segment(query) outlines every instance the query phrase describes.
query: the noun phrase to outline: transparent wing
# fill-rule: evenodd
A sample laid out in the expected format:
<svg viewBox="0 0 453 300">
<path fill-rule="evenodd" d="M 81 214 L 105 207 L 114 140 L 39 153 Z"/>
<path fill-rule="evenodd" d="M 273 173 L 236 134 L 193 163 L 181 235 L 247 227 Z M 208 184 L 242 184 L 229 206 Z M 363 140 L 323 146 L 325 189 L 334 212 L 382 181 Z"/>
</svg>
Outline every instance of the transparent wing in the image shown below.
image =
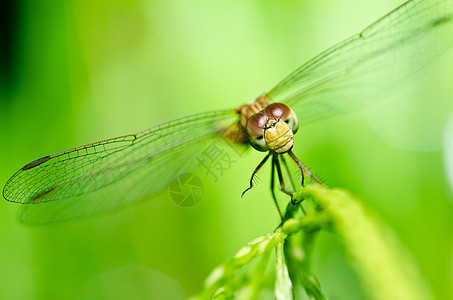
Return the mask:
<svg viewBox="0 0 453 300">
<path fill-rule="evenodd" d="M 333 114 L 351 111 L 375 101 L 409 78 L 418 70 L 446 50 L 453 42 L 453 0 L 438 1 L 430 0 L 415 0 L 407 2 L 366 28 L 361 32 L 323 52 L 300 67 L 284 79 L 266 95 L 272 101 L 283 102 L 289 105 L 297 114 L 301 123 L 308 123 Z"/>
<path fill-rule="evenodd" d="M 166 188 L 179 173 L 194 169 L 200 164 L 196 157 L 203 148 L 216 141 L 220 142 L 220 134 L 225 128 L 238 120 L 238 114 L 233 110 L 198 114 L 171 121 L 134 134 L 107 140 L 72 149 L 41 158 L 24 166 L 9 179 L 4 188 L 3 195 L 8 201 L 26 204 L 39 203 L 41 205 L 27 205 L 22 208 L 21 221 L 27 223 L 44 223 L 72 219 L 114 210 L 151 197 Z"/>
</svg>

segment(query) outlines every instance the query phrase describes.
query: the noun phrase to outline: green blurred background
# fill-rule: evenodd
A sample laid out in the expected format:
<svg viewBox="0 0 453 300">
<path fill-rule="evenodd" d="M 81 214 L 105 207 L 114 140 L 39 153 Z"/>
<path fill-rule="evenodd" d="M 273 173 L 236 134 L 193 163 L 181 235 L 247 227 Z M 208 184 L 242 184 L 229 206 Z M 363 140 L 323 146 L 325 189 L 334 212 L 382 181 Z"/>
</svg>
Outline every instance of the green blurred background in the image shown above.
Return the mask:
<svg viewBox="0 0 453 300">
<path fill-rule="evenodd" d="M 3 11 L 11 25 L 9 39 L 2 39 L 3 58 L 0 106 L 0 186 L 18 169 L 36 158 L 79 145 L 134 132 L 177 117 L 208 110 L 234 107 L 250 101 L 271 87 L 299 65 L 331 45 L 355 33 L 401 3 L 395 0 L 337 1 L 142 1 L 23 1 L 10 2 L 10 10 Z M 230 257 L 247 242 L 274 229 L 279 220 L 268 191 L 268 168 L 261 175 L 261 183 L 241 200 L 240 196 L 262 154 L 251 152 L 240 159 L 216 182 L 206 180 L 203 200 L 194 208 L 182 209 L 173 204 L 167 193 L 130 209 L 114 214 L 72 223 L 30 227 L 16 223 L 17 205 L 3 200 L 0 207 L 0 299 L 66 299 L 121 298 L 124 294 L 132 299 L 145 296 L 156 299 L 179 298 L 196 293 L 210 270 Z M 453 299 L 453 238 L 452 178 L 447 177 L 453 166 L 453 114 L 453 54 L 451 50 L 426 69 L 423 78 L 414 86 L 370 108 L 348 115 L 335 117 L 301 128 L 296 139 L 295 153 L 331 186 L 345 188 L 355 194 L 393 229 L 436 299 Z M 327 296 L 333 299 L 362 299 L 366 297 L 341 244 L 331 232 L 321 234 L 315 250 L 314 269 Z"/>
</svg>

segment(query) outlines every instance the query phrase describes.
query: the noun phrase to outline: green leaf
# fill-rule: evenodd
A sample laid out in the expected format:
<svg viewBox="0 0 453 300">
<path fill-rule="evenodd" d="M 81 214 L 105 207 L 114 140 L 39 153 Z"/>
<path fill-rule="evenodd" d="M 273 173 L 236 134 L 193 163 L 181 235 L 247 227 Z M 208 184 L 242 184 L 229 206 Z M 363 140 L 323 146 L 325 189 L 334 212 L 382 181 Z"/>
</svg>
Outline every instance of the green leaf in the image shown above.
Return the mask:
<svg viewBox="0 0 453 300">
<path fill-rule="evenodd" d="M 277 300 L 282 300 L 293 299 L 292 288 L 292 283 L 288 271 L 285 259 L 284 249 L 283 244 L 284 246 L 285 238 L 280 237 L 277 245 L 276 252 L 276 271 L 275 292 L 275 296 Z"/>
<path fill-rule="evenodd" d="M 375 217 L 362 206 L 361 202 L 345 191 L 337 189 L 329 190 L 315 186 L 308 186 L 295 193 L 294 198 L 299 199 L 311 198 L 321 206 L 325 213 L 329 215 L 331 226 L 342 241 L 354 262 L 357 272 L 370 295 L 374 299 L 430 299 L 428 288 L 424 285 L 422 277 L 417 271 L 409 256 L 398 243 L 392 231 L 383 224 L 377 221 Z"/>
</svg>

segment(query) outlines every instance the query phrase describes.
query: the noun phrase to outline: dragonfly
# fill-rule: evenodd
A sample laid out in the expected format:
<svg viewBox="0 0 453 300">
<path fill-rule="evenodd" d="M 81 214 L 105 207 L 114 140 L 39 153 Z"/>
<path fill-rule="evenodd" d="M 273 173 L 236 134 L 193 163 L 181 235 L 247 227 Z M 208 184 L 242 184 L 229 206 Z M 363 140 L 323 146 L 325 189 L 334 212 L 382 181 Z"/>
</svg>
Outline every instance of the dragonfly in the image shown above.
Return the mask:
<svg viewBox="0 0 453 300">
<path fill-rule="evenodd" d="M 39 224 L 70 220 L 114 211 L 150 198 L 163 191 L 177 175 L 197 168 L 200 164 L 194 159 L 198 151 L 214 141 L 224 139 L 238 145 L 249 146 L 267 153 L 252 174 L 248 190 L 253 187 L 253 177 L 269 158 L 271 159 L 271 189 L 275 204 L 274 182 L 276 169 L 281 191 L 291 196 L 291 192 L 285 188 L 280 162 L 285 166 L 284 156 L 288 155 L 297 165 L 302 175 L 300 185 L 304 186 L 304 174 L 322 184 L 296 157 L 293 137 L 299 127 L 333 115 L 350 112 L 383 99 L 385 95 L 412 78 L 414 74 L 448 49 L 453 42 L 453 0 L 412 0 L 404 3 L 358 33 L 329 48 L 296 69 L 269 91 L 261 95 L 251 103 L 236 108 L 195 114 L 170 121 L 139 132 L 89 144 L 42 157 L 21 167 L 7 182 L 3 190 L 3 195 L 6 200 L 23 204 L 19 212 L 19 218 L 22 223 Z"/>
</svg>

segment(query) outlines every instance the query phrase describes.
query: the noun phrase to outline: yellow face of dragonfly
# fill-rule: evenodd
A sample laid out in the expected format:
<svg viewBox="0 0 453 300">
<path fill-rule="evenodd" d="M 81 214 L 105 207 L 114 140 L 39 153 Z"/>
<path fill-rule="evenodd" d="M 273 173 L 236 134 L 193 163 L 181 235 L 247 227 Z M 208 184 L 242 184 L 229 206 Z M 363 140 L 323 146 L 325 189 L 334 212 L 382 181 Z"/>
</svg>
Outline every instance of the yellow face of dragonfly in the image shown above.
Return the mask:
<svg viewBox="0 0 453 300">
<path fill-rule="evenodd" d="M 259 151 L 273 151 L 280 154 L 287 152 L 293 147 L 293 135 L 298 131 L 298 120 L 296 115 L 287 105 L 280 103 L 272 103 L 261 111 L 253 115 L 248 119 L 246 127 L 247 135 L 252 146 Z"/>
</svg>

